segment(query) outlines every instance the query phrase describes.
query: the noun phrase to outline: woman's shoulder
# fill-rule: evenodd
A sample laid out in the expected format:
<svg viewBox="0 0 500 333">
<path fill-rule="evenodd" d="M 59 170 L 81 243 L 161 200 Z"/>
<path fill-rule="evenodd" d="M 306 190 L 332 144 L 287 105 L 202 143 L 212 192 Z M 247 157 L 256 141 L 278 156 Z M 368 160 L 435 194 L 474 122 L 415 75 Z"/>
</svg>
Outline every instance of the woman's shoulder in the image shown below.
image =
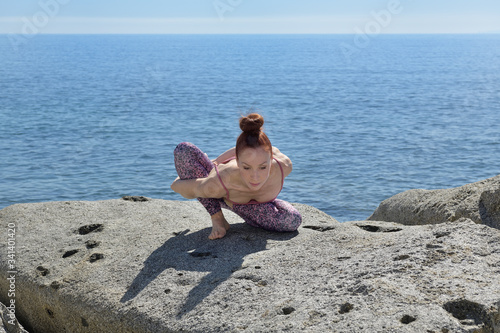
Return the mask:
<svg viewBox="0 0 500 333">
<path fill-rule="evenodd" d="M 233 160 L 224 164 L 218 165 L 218 176 L 219 180 L 222 184 L 224 186 L 228 189 L 237 189 L 241 183 L 241 179 L 238 166 L 237 165 L 236 160 Z"/>
<path fill-rule="evenodd" d="M 216 171 L 214 167 L 207 177 L 201 179 L 200 190 L 204 193 L 203 198 L 221 198 L 226 195 L 226 191 L 223 184 L 220 180 L 220 176 L 218 176 Z"/>
<path fill-rule="evenodd" d="M 273 146 L 273 157 L 276 163 L 277 162 L 278 162 L 282 169 L 285 177 L 289 175 L 292 171 L 293 167 L 291 160 L 277 148 Z"/>
<path fill-rule="evenodd" d="M 239 171 L 236 160 L 231 160 L 226 163 L 218 165 L 218 170 L 220 175 L 225 175 L 225 176 L 234 174 L 235 173 Z"/>
<path fill-rule="evenodd" d="M 236 159 L 232 159 L 217 165 L 217 167 L 219 174 L 223 174 L 221 173 L 228 174 L 238 170 Z"/>
</svg>

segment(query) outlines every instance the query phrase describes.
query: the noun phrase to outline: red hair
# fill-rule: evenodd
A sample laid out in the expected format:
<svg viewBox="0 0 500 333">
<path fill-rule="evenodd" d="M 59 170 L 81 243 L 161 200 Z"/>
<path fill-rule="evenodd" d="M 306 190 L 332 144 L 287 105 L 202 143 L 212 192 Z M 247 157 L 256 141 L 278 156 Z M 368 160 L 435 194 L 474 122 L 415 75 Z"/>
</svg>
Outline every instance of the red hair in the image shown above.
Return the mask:
<svg viewBox="0 0 500 333">
<path fill-rule="evenodd" d="M 256 113 L 252 113 L 247 116 L 241 117 L 239 122 L 242 132 L 238 138 L 236 144 L 236 157 L 238 160 L 238 153 L 247 148 L 255 148 L 262 147 L 266 151 L 270 153 L 272 159 L 272 146 L 270 141 L 266 134 L 263 132 L 262 127 L 264 123 L 264 119 L 260 114 Z"/>
</svg>

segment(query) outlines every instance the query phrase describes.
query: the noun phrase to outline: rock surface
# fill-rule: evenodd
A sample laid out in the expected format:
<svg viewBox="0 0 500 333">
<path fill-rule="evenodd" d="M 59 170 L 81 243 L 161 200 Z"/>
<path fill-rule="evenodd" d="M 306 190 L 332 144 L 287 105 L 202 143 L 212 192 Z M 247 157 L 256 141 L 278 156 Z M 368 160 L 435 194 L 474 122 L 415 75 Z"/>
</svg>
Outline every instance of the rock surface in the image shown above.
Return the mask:
<svg viewBox="0 0 500 333">
<path fill-rule="evenodd" d="M 414 225 L 435 224 L 455 221 L 463 218 L 467 218 L 479 223 L 500 229 L 500 175 L 492 178 L 450 189 L 428 190 L 416 189 L 403 192 L 383 201 L 368 220 L 386 221 L 395 222 L 407 225 Z"/>
<path fill-rule="evenodd" d="M 4 235 L 9 224 L 16 229 L 16 315 L 29 332 L 268 332 L 500 332 L 500 231 L 465 219 L 450 223 L 422 226 L 406 226 L 394 223 L 367 221 L 340 223 L 317 209 L 303 205 L 295 205 L 303 215 L 303 224 L 296 233 L 274 233 L 250 227 L 234 214 L 226 212 L 231 228 L 224 239 L 208 241 L 210 219 L 198 202 L 154 200 L 119 200 L 93 202 L 60 202 L 14 205 L 0 210 L 0 224 Z M 0 301 L 6 304 L 6 243 L 0 241 Z"/>
<path fill-rule="evenodd" d="M 17 320 L 17 319 L 13 313 L 14 311 L 14 306 L 11 312 L 3 303 L 0 303 L 0 315 L 1 319 L 0 324 L 0 333 L 28 333 Z"/>
</svg>

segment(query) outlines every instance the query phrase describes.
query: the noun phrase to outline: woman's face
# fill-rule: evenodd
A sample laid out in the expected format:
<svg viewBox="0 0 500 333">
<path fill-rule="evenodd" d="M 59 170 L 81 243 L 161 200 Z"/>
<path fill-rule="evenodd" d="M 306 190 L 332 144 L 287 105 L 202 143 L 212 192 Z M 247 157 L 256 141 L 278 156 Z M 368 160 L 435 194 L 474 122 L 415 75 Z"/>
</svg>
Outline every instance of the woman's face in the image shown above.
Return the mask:
<svg viewBox="0 0 500 333">
<path fill-rule="evenodd" d="M 242 178 L 250 190 L 255 191 L 259 190 L 265 183 L 269 177 L 271 165 L 271 156 L 269 152 L 265 151 L 261 146 L 257 148 L 246 148 L 239 153 L 238 160 L 238 165 L 240 172 Z"/>
</svg>

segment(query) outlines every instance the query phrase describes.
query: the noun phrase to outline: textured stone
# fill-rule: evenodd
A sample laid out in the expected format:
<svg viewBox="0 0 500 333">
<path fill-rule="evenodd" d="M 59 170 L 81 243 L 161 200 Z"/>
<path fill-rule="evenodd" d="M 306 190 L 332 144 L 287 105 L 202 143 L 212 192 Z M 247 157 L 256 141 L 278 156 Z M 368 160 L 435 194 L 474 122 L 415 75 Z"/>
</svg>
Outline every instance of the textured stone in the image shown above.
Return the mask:
<svg viewBox="0 0 500 333">
<path fill-rule="evenodd" d="M 455 221 L 465 217 L 477 223 L 481 223 L 495 228 L 500 229 L 500 175 L 485 180 L 450 189 L 427 190 L 417 189 L 405 191 L 383 201 L 368 220 L 389 221 L 409 225 L 435 224 Z"/>
<path fill-rule="evenodd" d="M 1 317 L 0 326 L 0 333 L 28 333 L 23 327 L 17 320 L 15 316 L 15 307 L 12 307 L 12 311 L 7 308 L 3 303 L 0 303 L 0 319 Z"/>
<path fill-rule="evenodd" d="M 407 226 L 394 223 L 366 221 L 340 223 L 317 209 L 296 204 L 304 219 L 303 225 L 295 233 L 274 233 L 250 227 L 229 211 L 227 216 L 232 227 L 222 240 L 208 241 L 210 218 L 198 202 L 151 200 L 145 201 L 112 200 L 95 202 L 61 202 L 13 205 L 0 211 L 1 227 L 16 224 L 17 264 L 16 288 L 17 316 L 27 330 L 33 332 L 299 332 L 500 332 L 500 231 L 462 219 L 453 223 L 421 226 Z M 6 303 L 5 244 L 0 242 L 0 300 Z"/>
<path fill-rule="evenodd" d="M 482 192 L 479 201 L 479 211 L 481 220 L 484 224 L 495 228 L 500 229 L 500 186 L 490 190 L 486 190 Z"/>
</svg>

